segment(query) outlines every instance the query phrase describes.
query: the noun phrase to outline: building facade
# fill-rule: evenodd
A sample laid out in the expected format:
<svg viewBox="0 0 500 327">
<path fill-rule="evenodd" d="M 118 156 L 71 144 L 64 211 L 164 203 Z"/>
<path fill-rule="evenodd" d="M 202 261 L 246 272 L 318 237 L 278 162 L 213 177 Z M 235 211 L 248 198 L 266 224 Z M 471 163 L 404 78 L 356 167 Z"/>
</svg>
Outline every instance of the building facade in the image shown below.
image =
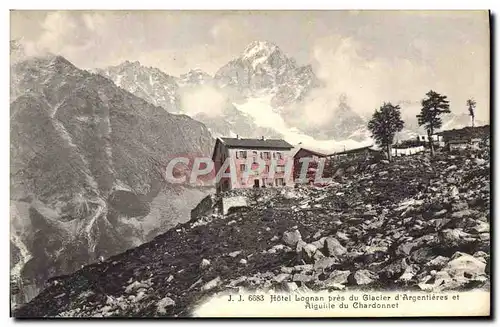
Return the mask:
<svg viewBox="0 0 500 327">
<path fill-rule="evenodd" d="M 438 144 L 437 145 L 442 147 L 446 145 L 445 144 L 444 139 L 442 135 L 435 134 L 431 136 L 434 144 Z M 429 137 L 427 134 L 417 135 L 417 140 L 421 142 L 428 143 L 429 141 Z"/>
<path fill-rule="evenodd" d="M 245 139 L 237 137 L 238 138 L 217 138 L 212 158 L 214 162 L 216 177 L 216 189 L 217 193 L 235 189 L 273 187 L 294 186 L 293 175 L 293 159 L 290 154 L 293 146 L 283 140 L 275 139 Z"/>
<path fill-rule="evenodd" d="M 313 183 L 316 177 L 317 171 L 321 159 L 322 157 L 324 161 L 324 165 L 322 174 L 324 174 L 328 167 L 330 160 L 327 160 L 328 155 L 323 153 L 308 149 L 304 148 L 300 148 L 294 155 L 294 176 L 295 180 L 299 179 L 302 171 L 302 168 L 305 163 L 302 158 L 309 158 L 308 163 L 306 174 L 306 177 L 310 183 Z M 319 176 L 322 177 L 328 177 L 326 176 Z"/>
<path fill-rule="evenodd" d="M 448 149 L 451 151 L 457 151 L 469 149 L 474 150 L 479 150 L 480 148 L 481 139 L 479 138 L 474 138 L 472 139 L 461 139 L 449 140 L 448 143 Z"/>
</svg>

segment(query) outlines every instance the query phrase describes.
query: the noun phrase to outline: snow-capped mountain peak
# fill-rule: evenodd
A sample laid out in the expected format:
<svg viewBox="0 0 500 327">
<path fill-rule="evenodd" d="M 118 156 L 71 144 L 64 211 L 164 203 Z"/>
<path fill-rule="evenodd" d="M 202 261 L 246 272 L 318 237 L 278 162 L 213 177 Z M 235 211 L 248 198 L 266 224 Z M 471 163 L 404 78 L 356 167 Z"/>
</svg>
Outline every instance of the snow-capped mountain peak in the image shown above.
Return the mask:
<svg viewBox="0 0 500 327">
<path fill-rule="evenodd" d="M 210 75 L 204 71 L 198 68 L 197 68 L 189 70 L 187 73 L 180 75 L 180 76 L 176 82 L 180 85 L 178 86 L 199 85 L 211 83 L 213 79 L 211 75 Z"/>
<path fill-rule="evenodd" d="M 242 53 L 241 58 L 247 60 L 253 60 L 261 58 L 267 58 L 273 53 L 277 51 L 281 52 L 277 46 L 277 45 L 271 42 L 265 41 L 254 41 L 247 46 Z"/>
</svg>

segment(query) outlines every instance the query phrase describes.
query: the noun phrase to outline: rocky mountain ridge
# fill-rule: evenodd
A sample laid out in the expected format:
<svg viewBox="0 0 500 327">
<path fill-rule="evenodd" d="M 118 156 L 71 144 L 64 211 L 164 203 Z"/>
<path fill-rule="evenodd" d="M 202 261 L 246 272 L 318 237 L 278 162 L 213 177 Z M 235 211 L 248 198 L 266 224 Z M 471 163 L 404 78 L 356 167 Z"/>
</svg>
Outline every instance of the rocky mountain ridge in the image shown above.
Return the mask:
<svg viewBox="0 0 500 327">
<path fill-rule="evenodd" d="M 291 142 L 311 143 L 310 146 L 324 148 L 320 144 L 325 141 L 334 141 L 339 144 L 356 143 L 360 146 L 371 143 L 370 134 L 366 127 L 368 118 L 361 115 L 349 103 L 349 95 L 341 94 L 339 98 L 322 101 L 321 97 L 330 93 L 325 83 L 317 77 L 311 65 L 300 66 L 274 43 L 266 41 L 253 41 L 238 56 L 217 70 L 213 76 L 199 69 L 193 69 L 178 77 L 173 77 L 154 68 L 141 66 L 138 62 L 129 62 L 96 71 L 112 80 L 119 86 L 151 103 L 161 106 L 170 112 L 186 114 L 204 123 L 210 130 L 214 136 L 233 136 L 237 134 L 246 137 L 282 137 Z M 400 139 L 408 139 L 427 132 L 418 126 L 415 110 L 419 105 L 419 101 L 400 101 L 405 122 L 405 129 L 400 135 Z M 333 111 L 330 121 L 321 126 L 305 123 L 303 114 L 313 115 L 309 107 L 311 103 L 328 111 Z M 470 118 L 465 112 L 465 107 L 463 113 L 454 112 L 443 117 L 443 129 L 459 128 L 470 125 Z M 263 125 L 259 122 L 263 116 L 275 116 L 280 118 L 275 122 Z M 240 108 L 254 106 L 246 111 Z M 475 125 L 485 124 L 479 121 Z M 405 111 L 413 112 L 405 115 Z"/>
<path fill-rule="evenodd" d="M 61 56 L 48 55 L 19 61 L 11 66 L 10 134 L 11 138 L 10 166 L 11 188 L 10 196 L 11 214 L 11 268 L 14 303 L 22 303 L 30 300 L 50 277 L 75 271 L 82 266 L 138 245 L 173 226 L 180 220 L 189 219 L 189 210 L 210 190 L 167 185 L 162 176 L 162 165 L 171 157 L 181 154 L 192 156 L 211 154 L 213 139 L 204 125 L 184 115 L 174 115 L 118 87 L 107 78 L 79 69 Z"/>
<path fill-rule="evenodd" d="M 154 81 L 147 78 L 147 74 L 157 74 L 149 68 L 128 63 L 97 71 L 114 81 L 119 86 L 152 103 L 163 106 L 168 112 L 184 113 L 206 124 L 215 136 L 227 136 L 239 134 L 244 137 L 259 137 L 263 135 L 288 138 L 286 131 L 260 126 L 253 116 L 240 110 L 239 106 L 257 99 L 269 98 L 262 116 L 268 110 L 269 114 L 277 112 L 289 130 L 303 129 L 303 133 L 328 140 L 333 138 L 339 140 L 352 136 L 356 141 L 366 136 L 358 131 L 365 126 L 362 118 L 347 105 L 332 104 L 338 106 L 335 123 L 325 131 L 320 131 L 316 128 L 298 127 L 293 125 L 293 116 L 289 113 L 294 111 L 297 106 L 301 106 L 312 90 L 322 87 L 324 83 L 318 79 L 310 65 L 298 66 L 294 59 L 289 57 L 273 42 L 256 41 L 249 44 L 238 57 L 232 60 L 218 70 L 213 77 L 199 69 L 192 70 L 173 79 L 165 72 L 162 79 L 164 87 L 157 87 Z M 194 98 L 199 101 L 187 101 Z M 163 99 L 169 99 L 166 103 Z"/>
</svg>

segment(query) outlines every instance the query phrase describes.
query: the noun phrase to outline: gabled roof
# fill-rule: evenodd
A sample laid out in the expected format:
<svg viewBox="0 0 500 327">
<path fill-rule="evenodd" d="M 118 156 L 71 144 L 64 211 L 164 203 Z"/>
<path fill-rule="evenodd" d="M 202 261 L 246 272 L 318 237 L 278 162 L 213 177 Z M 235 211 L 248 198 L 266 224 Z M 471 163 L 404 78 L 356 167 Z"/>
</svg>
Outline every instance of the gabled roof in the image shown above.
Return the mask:
<svg viewBox="0 0 500 327">
<path fill-rule="evenodd" d="M 256 148 L 277 149 L 290 149 L 294 147 L 282 139 L 255 139 L 233 138 L 220 138 L 221 142 L 227 147 L 233 148 L 237 147 L 238 148 L 247 148 L 252 149 Z"/>
<path fill-rule="evenodd" d="M 454 140 L 449 140 L 448 143 L 451 144 L 455 144 L 470 143 L 470 140 L 466 139 L 452 139 Z"/>
<path fill-rule="evenodd" d="M 319 157 L 326 157 L 329 155 L 322 153 L 318 152 L 313 150 L 302 147 L 297 151 L 295 152 L 294 157 L 301 151 L 303 150 L 311 154 L 315 155 Z"/>
<path fill-rule="evenodd" d="M 453 139 L 448 141 L 449 144 L 457 144 L 466 143 L 479 142 L 482 140 L 479 138 L 474 138 L 468 139 L 464 138 L 461 138 L 457 139 Z"/>
<path fill-rule="evenodd" d="M 362 147 L 344 151 L 331 154 L 330 156 L 332 156 L 346 154 L 361 152 L 362 151 L 367 150 L 376 151 L 373 149 L 371 149 L 373 145 L 369 145 L 369 146 Z"/>
</svg>

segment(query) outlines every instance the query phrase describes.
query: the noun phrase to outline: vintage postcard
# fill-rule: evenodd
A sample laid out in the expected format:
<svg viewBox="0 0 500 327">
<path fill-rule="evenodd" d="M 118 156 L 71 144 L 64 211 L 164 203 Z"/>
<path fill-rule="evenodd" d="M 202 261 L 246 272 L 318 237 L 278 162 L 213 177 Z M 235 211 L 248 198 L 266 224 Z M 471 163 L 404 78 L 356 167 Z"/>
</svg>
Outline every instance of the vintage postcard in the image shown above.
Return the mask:
<svg viewBox="0 0 500 327">
<path fill-rule="evenodd" d="M 207 11 L 125 10 L 46 11 L 10 10 L 10 308 L 12 318 L 167 317 L 387 317 L 490 316 L 490 221 L 491 217 L 490 114 L 490 13 L 486 11 L 400 11 L 339 10 Z"/>
</svg>

